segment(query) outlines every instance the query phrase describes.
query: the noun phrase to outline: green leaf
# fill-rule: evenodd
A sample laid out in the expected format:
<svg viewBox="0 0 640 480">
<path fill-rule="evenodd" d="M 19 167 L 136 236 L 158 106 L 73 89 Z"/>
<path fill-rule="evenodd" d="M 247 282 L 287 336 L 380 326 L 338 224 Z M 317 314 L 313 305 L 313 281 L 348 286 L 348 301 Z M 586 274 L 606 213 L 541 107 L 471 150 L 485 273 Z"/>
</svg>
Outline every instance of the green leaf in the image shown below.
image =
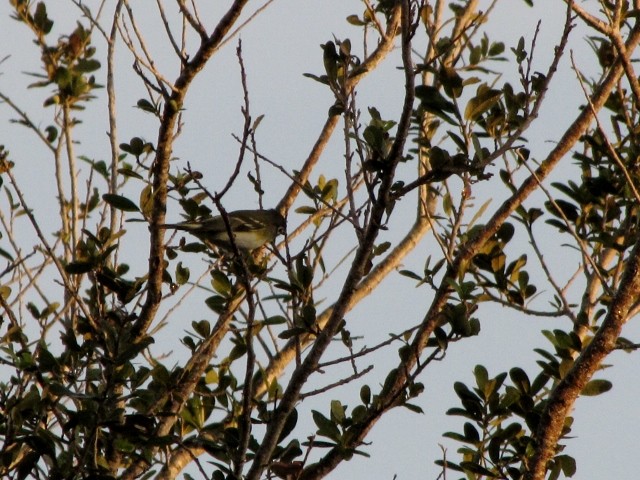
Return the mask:
<svg viewBox="0 0 640 480">
<path fill-rule="evenodd" d="M 243 344 L 236 344 L 231 350 L 229 354 L 228 359 L 232 361 L 236 360 L 240 358 L 246 354 L 247 350 L 246 344 L 242 343 Z"/>
<path fill-rule="evenodd" d="M 300 327 L 293 327 L 295 328 L 288 329 L 278 334 L 278 338 L 282 339 L 287 340 L 294 337 L 307 333 L 307 329 Z"/>
<path fill-rule="evenodd" d="M 129 177 L 138 179 L 142 180 L 143 178 L 142 176 L 133 170 L 129 167 L 122 167 L 124 168 L 120 168 L 117 170 L 119 174 L 125 177 Z"/>
<path fill-rule="evenodd" d="M 371 402 L 371 390 L 369 386 L 365 384 L 361 387 L 360 392 L 360 398 L 364 405 L 369 405 Z"/>
<path fill-rule="evenodd" d="M 469 57 L 469 63 L 472 65 L 477 65 L 482 59 L 482 51 L 479 45 L 471 49 Z"/>
<path fill-rule="evenodd" d="M 154 200 L 153 189 L 152 185 L 146 185 L 140 192 L 139 200 L 141 208 L 142 213 L 145 218 L 150 218 L 152 215 L 154 204 Z"/>
<path fill-rule="evenodd" d="M 114 442 L 113 447 L 114 445 L 115 450 L 126 453 L 133 453 L 135 450 L 135 445 L 127 440 L 122 438 L 117 438 Z"/>
<path fill-rule="evenodd" d="M 554 460 L 559 463 L 561 467 L 563 473 L 565 477 L 571 477 L 577 472 L 576 462 L 574 458 L 568 455 L 558 455 Z"/>
<path fill-rule="evenodd" d="M 47 15 L 46 6 L 44 2 L 38 2 L 35 13 L 33 17 L 34 26 L 38 28 L 40 32 L 46 35 L 50 32 L 54 22 L 49 19 Z"/>
<path fill-rule="evenodd" d="M 335 441 L 339 441 L 341 436 L 338 427 L 335 422 L 332 421 L 317 411 L 313 409 L 312 415 L 314 422 L 318 428 L 317 433 L 321 436 L 329 438 Z"/>
<path fill-rule="evenodd" d="M 219 313 L 223 310 L 226 305 L 226 299 L 218 295 L 214 295 L 209 297 L 205 300 L 205 304 L 214 312 Z"/>
<path fill-rule="evenodd" d="M 331 202 L 335 202 L 337 197 L 338 189 L 338 179 L 332 179 L 328 181 L 322 188 L 321 195 L 322 200 L 328 203 Z"/>
<path fill-rule="evenodd" d="M 305 264 L 304 261 L 305 257 L 298 257 L 296 262 L 295 279 L 297 283 L 302 289 L 306 289 L 310 287 L 313 281 L 313 268 Z"/>
<path fill-rule="evenodd" d="M 208 385 L 214 383 L 218 383 L 219 380 L 218 371 L 212 368 L 206 373 L 205 378 L 205 383 Z"/>
<path fill-rule="evenodd" d="M 461 96 L 463 89 L 463 79 L 458 74 L 454 68 L 450 67 L 441 67 L 439 74 L 439 78 L 443 86 L 445 92 L 449 97 L 453 98 L 457 98 Z"/>
<path fill-rule="evenodd" d="M 330 117 L 342 115 L 346 110 L 344 104 L 341 102 L 337 100 L 328 110 L 328 114 Z"/>
<path fill-rule="evenodd" d="M 79 158 L 84 161 L 90 164 L 93 170 L 100 174 L 103 178 L 108 180 L 109 176 L 109 167 L 107 167 L 106 162 L 102 160 L 98 161 L 95 161 L 85 156 L 80 156 Z M 97 189 L 94 188 L 94 192 L 97 192 Z"/>
<path fill-rule="evenodd" d="M 465 119 L 470 120 L 476 120 L 500 100 L 502 94 L 501 90 L 491 89 L 485 85 L 481 85 L 478 89 L 477 95 L 474 98 L 470 99 L 465 110 Z"/>
<path fill-rule="evenodd" d="M 206 320 L 202 320 L 198 321 L 192 321 L 192 327 L 197 334 L 204 338 L 209 336 L 211 331 L 211 327 L 210 323 Z"/>
<path fill-rule="evenodd" d="M 339 44 L 339 48 L 341 59 L 344 58 L 349 58 L 351 55 L 351 43 L 349 39 L 348 38 L 338 43 Z"/>
<path fill-rule="evenodd" d="M 59 302 L 54 302 L 49 304 L 48 304 L 46 308 L 42 311 L 41 316 L 41 318 L 45 318 L 50 315 L 54 313 L 59 307 Z"/>
<path fill-rule="evenodd" d="M 107 203 L 116 209 L 128 212 L 138 212 L 140 211 L 137 205 L 132 201 L 126 197 L 114 194 L 103 194 L 102 199 Z"/>
<path fill-rule="evenodd" d="M 445 432 L 442 437 L 449 438 L 462 443 L 465 443 L 465 438 L 462 434 L 455 432 Z"/>
<path fill-rule="evenodd" d="M 599 395 L 608 391 L 612 388 L 612 384 L 609 380 L 597 379 L 589 381 L 583 389 L 581 394 L 585 396 L 595 396 Z"/>
<path fill-rule="evenodd" d="M 138 99 L 136 106 L 140 109 L 147 112 L 155 114 L 157 114 L 157 107 L 149 101 L 145 99 L 140 99 L 139 101 Z"/>
<path fill-rule="evenodd" d="M 76 262 L 71 262 L 65 266 L 65 272 L 71 275 L 88 273 L 94 269 L 96 265 L 94 261 L 78 261 Z"/>
<path fill-rule="evenodd" d="M 317 208 L 309 206 L 302 206 L 295 209 L 295 212 L 298 213 L 306 215 L 312 215 L 318 212 Z"/>
<path fill-rule="evenodd" d="M 521 392 L 527 394 L 529 393 L 531 388 L 530 381 L 525 371 L 518 367 L 514 367 L 509 371 L 509 375 L 515 387 Z"/>
<path fill-rule="evenodd" d="M 261 322 L 264 325 L 278 325 L 285 324 L 287 323 L 287 319 L 283 316 L 279 315 L 276 315 L 268 318 Z"/>
<path fill-rule="evenodd" d="M 58 135 L 58 129 L 54 126 L 51 125 L 45 128 L 46 135 L 46 138 L 48 142 L 52 143 L 57 139 Z"/>
<path fill-rule="evenodd" d="M 484 391 L 486 385 L 489 380 L 487 368 L 482 365 L 476 365 L 474 371 L 474 375 L 478 388 L 482 391 Z"/>
<path fill-rule="evenodd" d="M 489 49 L 488 54 L 490 56 L 497 56 L 501 54 L 505 51 L 505 46 L 503 42 L 494 42 L 496 43 L 492 43 Z"/>
<path fill-rule="evenodd" d="M 415 88 L 416 97 L 420 99 L 422 107 L 429 112 L 439 116 L 448 122 L 454 124 L 456 123 L 447 113 L 457 114 L 457 109 L 454 103 L 448 100 L 440 93 L 436 87 L 425 85 L 421 85 Z"/>
<path fill-rule="evenodd" d="M 374 247 L 373 252 L 373 256 L 378 256 L 384 253 L 390 248 L 391 244 L 390 242 L 384 242 Z"/>
<path fill-rule="evenodd" d="M 189 268 L 185 267 L 183 267 L 182 262 L 179 262 L 176 268 L 175 279 L 176 277 L 176 283 L 179 285 L 183 285 L 188 282 L 190 276 L 190 272 Z"/>
<path fill-rule="evenodd" d="M 153 150 L 153 146 L 150 142 L 146 142 L 141 138 L 137 137 L 133 137 L 127 145 L 127 143 L 123 143 L 119 145 L 121 149 L 125 152 L 129 153 L 137 157 L 141 156 L 143 154 L 151 152 Z"/>
<path fill-rule="evenodd" d="M 329 85 L 328 77 L 325 75 L 319 76 L 309 73 L 303 73 L 303 76 L 310 78 L 316 81 L 325 85 Z"/>
<path fill-rule="evenodd" d="M 331 411 L 331 418 L 335 421 L 340 424 L 345 421 L 345 408 L 339 400 L 332 400 L 330 409 Z"/>
<path fill-rule="evenodd" d="M 294 429 L 297 424 L 298 418 L 298 413 L 296 409 L 293 409 L 289 415 L 286 420 L 283 428 L 278 438 L 278 443 L 285 439 Z"/>
<path fill-rule="evenodd" d="M 353 14 L 351 15 L 350 15 L 346 18 L 347 22 L 353 25 L 358 26 L 363 26 L 367 25 L 367 23 L 361 20 L 357 15 Z"/>
<path fill-rule="evenodd" d="M 352 421 L 355 423 L 359 423 L 363 422 L 366 418 L 368 410 L 366 406 L 361 405 L 357 405 L 353 410 L 351 416 Z"/>
<path fill-rule="evenodd" d="M 335 42 L 330 41 L 325 44 L 321 45 L 324 52 L 323 56 L 323 60 L 325 69 L 327 76 L 330 85 L 334 85 L 337 81 L 338 73 L 338 63 L 340 59 L 336 49 Z"/>
<path fill-rule="evenodd" d="M 468 461 L 460 462 L 460 466 L 461 466 L 465 472 L 469 472 L 475 474 L 488 477 L 489 478 L 496 478 L 499 476 L 487 469 L 476 463 Z"/>
<path fill-rule="evenodd" d="M 460 136 L 453 132 L 449 130 L 446 133 L 455 143 L 462 153 L 467 154 L 468 154 L 468 151 L 467 146 L 465 142 Z"/>
<path fill-rule="evenodd" d="M 469 389 L 464 383 L 460 382 L 454 382 L 454 390 L 460 399 L 464 402 L 471 401 L 480 404 L 480 400 L 478 396 Z"/>
<path fill-rule="evenodd" d="M 11 287 L 5 285 L 1 285 L 3 286 L 0 286 L 0 297 L 6 301 L 10 295 L 11 293 Z"/>
<path fill-rule="evenodd" d="M 569 222 L 574 222 L 578 219 L 579 215 L 577 206 L 565 200 L 557 199 L 554 203 L 550 202 L 545 202 L 545 206 L 546 206 L 549 212 L 559 217 L 564 216 Z"/>
<path fill-rule="evenodd" d="M 472 444 L 477 444 L 480 440 L 480 435 L 476 428 L 469 422 L 465 422 L 463 427 L 465 442 Z"/>
<path fill-rule="evenodd" d="M 499 229 L 496 233 L 496 237 L 500 240 L 506 244 L 513 238 L 515 231 L 515 227 L 510 223 L 506 222 L 501 225 Z"/>
<path fill-rule="evenodd" d="M 411 411 L 411 412 L 420 414 L 424 413 L 424 410 L 419 406 L 414 404 L 408 403 L 403 403 L 402 407 L 406 408 Z"/>
<path fill-rule="evenodd" d="M 96 60 L 92 59 L 79 59 L 76 66 L 76 70 L 83 73 L 87 73 L 98 70 L 101 66 L 100 62 Z"/>
<path fill-rule="evenodd" d="M 421 277 L 415 273 L 409 270 L 401 270 L 397 273 L 406 277 L 413 279 L 413 280 L 422 281 L 422 277 Z"/>
<path fill-rule="evenodd" d="M 14 260 L 12 255 L 4 249 L 0 248 L 0 256 L 4 257 L 5 258 L 11 262 Z"/>
</svg>

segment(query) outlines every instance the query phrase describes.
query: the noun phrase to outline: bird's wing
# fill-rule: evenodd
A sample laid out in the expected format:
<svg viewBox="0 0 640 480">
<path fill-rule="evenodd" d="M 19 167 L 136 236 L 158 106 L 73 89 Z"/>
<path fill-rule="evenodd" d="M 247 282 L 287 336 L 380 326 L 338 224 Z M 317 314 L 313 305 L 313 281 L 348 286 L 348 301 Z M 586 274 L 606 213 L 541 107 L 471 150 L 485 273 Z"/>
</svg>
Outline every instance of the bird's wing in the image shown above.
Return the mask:
<svg viewBox="0 0 640 480">
<path fill-rule="evenodd" d="M 253 231 L 261 225 L 256 225 L 256 222 L 250 218 L 239 217 L 233 216 L 228 217 L 231 228 L 233 232 L 242 232 Z M 221 222 L 223 227 L 224 229 L 224 224 L 225 223 Z"/>
</svg>

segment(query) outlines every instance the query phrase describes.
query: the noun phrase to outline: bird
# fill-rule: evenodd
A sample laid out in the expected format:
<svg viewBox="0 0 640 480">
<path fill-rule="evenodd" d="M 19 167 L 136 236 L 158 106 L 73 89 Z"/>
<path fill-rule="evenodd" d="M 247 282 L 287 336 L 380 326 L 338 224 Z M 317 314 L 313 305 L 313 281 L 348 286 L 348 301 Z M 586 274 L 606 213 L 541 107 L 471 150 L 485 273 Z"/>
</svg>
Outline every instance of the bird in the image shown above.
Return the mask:
<svg viewBox="0 0 640 480">
<path fill-rule="evenodd" d="M 230 212 L 226 214 L 233 237 L 233 242 L 239 250 L 247 252 L 257 249 L 274 240 L 278 236 L 286 233 L 286 221 L 280 212 L 274 209 L 266 210 L 239 210 Z M 161 225 L 161 228 L 185 231 L 190 233 L 202 241 L 211 248 L 211 245 L 228 250 L 232 250 L 232 244 L 229 237 L 227 227 L 222 216 L 216 216 L 197 220 L 187 221 L 179 223 Z"/>
</svg>

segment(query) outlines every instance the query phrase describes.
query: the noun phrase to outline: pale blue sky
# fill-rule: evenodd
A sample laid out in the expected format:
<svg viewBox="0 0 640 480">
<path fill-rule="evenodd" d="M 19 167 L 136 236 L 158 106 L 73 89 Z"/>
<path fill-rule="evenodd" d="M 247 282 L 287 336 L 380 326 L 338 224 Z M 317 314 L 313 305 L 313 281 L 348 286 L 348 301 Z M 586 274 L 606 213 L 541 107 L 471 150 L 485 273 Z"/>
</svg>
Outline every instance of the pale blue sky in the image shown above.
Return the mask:
<svg viewBox="0 0 640 480">
<path fill-rule="evenodd" d="M 253 116 L 266 115 L 257 133 L 260 152 L 291 170 L 302 163 L 314 142 L 333 98 L 325 87 L 301 75 L 305 72 L 322 73 L 322 52 L 319 45 L 333 38 L 352 37 L 355 49 L 357 29 L 344 21 L 347 15 L 362 12 L 361 3 L 355 0 L 278 0 L 242 34 Z M 426 412 L 421 416 L 399 408 L 380 421 L 368 438 L 370 459 L 357 457 L 341 466 L 330 478 L 355 480 L 384 479 L 435 479 L 440 471 L 432 462 L 441 456 L 439 443 L 448 449 L 448 458 L 455 461 L 458 444 L 440 436 L 447 430 L 461 430 L 462 420 L 445 416 L 446 409 L 458 405 L 452 386 L 455 381 L 471 382 L 474 365 L 482 362 L 492 375 L 518 365 L 535 375 L 535 347 L 550 347 L 539 333 L 542 328 L 568 328 L 566 321 L 520 318 L 505 309 L 491 308 L 481 313 L 482 331 L 480 336 L 451 346 L 444 361 L 427 369 L 421 379 L 427 390 L 416 402 Z M 604 396 L 579 399 L 574 416 L 576 420 L 566 452 L 577 459 L 579 479 L 635 479 L 640 462 L 630 453 L 634 434 L 640 428 L 638 366 L 633 356 L 617 353 L 608 362 L 619 366 L 599 375 L 613 381 L 614 389 Z M 224 183 L 237 155 L 237 145 L 230 135 L 241 130 L 239 72 L 235 54 L 236 41 L 232 41 L 212 62 L 193 87 L 186 104 L 184 131 L 174 153 L 205 174 L 206 183 L 214 190 Z M 346 317 L 353 335 L 367 334 L 367 346 L 398 330 L 397 324 L 413 324 L 426 310 L 432 293 L 426 288 L 415 289 L 412 282 L 397 274 L 391 275 L 370 300 Z M 565 4 L 559 0 L 535 0 L 535 9 L 525 7 L 522 0 L 501 0 L 488 27 L 492 39 L 504 41 L 511 48 L 522 34 L 530 41 L 538 19 L 542 20 L 536 68 L 544 71 L 561 31 Z M 49 159 L 25 129 L 5 122 L 12 114 L 0 104 L 0 142 L 11 150 L 18 177 L 40 221 L 57 214 L 57 204 L 38 200 L 54 198 Z M 11 96 L 39 122 L 44 91 L 23 89 L 23 83 L 32 81 L 19 72 L 37 69 L 38 55 L 25 28 L 8 18 L 8 2 L 0 2 L 0 31 L 3 39 L 0 56 L 13 55 L 0 66 L 0 91 Z M 570 121 L 580 102 L 580 89 L 566 57 L 539 121 L 527 135 L 534 157 L 542 158 L 562 127 Z M 118 64 L 125 77 L 117 79 L 120 143 L 139 135 L 155 141 L 152 118 L 131 106 L 144 94 L 135 77 L 127 72 L 132 59 L 121 49 Z M 362 83 L 358 96 L 361 107 L 374 104 L 386 119 L 398 115 L 402 92 L 397 55 Z M 79 153 L 99 159 L 108 159 L 106 112 L 98 106 L 82 115 L 85 123 L 78 128 Z M 156 352 L 173 350 L 178 358 L 183 352 L 175 340 L 188 327 L 173 320 L 157 339 Z M 342 176 L 341 139 L 337 137 L 323 157 L 325 174 Z M 255 208 L 256 204 L 247 181 L 230 193 L 227 203 L 232 208 Z M 264 166 L 267 201 L 276 202 L 288 181 Z M 571 43 L 579 67 L 588 70 L 594 61 L 584 43 L 584 32 L 576 31 Z M 163 51 L 161 31 L 157 41 L 150 42 L 169 78 L 175 78 L 175 63 Z M 570 271 L 577 266 L 577 259 L 558 256 L 557 239 L 551 237 L 545 253 Z M 429 236 L 404 265 L 420 272 L 430 244 Z M 328 412 L 328 396 L 303 402 L 300 412 L 313 408 Z M 361 364 L 393 365 L 396 354 L 393 349 Z M 333 392 L 332 396 L 354 407 L 358 390 Z M 376 386 L 387 373 L 380 367 L 360 382 Z M 146 251 L 128 252 L 123 253 L 134 266 L 137 259 L 146 259 Z M 636 324 L 629 325 L 623 335 L 637 340 L 640 330 Z M 132 224 L 129 233 L 144 239 L 145 226 Z M 301 418 L 301 438 L 314 432 L 313 426 Z M 331 383 L 331 379 L 315 375 L 314 386 Z M 51 12 L 55 22 L 65 23 L 63 12 Z M 70 12 L 65 21 L 73 23 L 74 9 L 61 1 Z M 411 221 L 412 206 L 400 220 Z M 479 185 L 476 195 L 490 194 Z M 99 71 L 99 83 L 105 83 L 104 71 Z M 170 220 L 178 219 L 178 211 L 169 213 Z M 191 307 L 182 312 L 188 319 Z M 200 259 L 191 259 L 196 269 Z M 505 72 L 505 78 L 513 78 L 513 73 Z M 459 478 L 450 471 L 447 478 Z M 393 229 L 387 236 L 393 240 Z"/>
</svg>

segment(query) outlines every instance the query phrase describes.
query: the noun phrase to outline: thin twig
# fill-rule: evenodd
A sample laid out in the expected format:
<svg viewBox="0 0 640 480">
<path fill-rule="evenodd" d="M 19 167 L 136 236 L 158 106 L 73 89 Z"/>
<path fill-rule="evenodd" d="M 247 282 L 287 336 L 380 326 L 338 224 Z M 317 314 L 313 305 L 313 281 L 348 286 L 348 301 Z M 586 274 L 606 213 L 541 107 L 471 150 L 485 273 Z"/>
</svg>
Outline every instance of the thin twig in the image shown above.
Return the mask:
<svg viewBox="0 0 640 480">
<path fill-rule="evenodd" d="M 180 9 L 181 14 L 192 27 L 198 34 L 203 42 L 208 38 L 207 32 L 203 25 L 199 20 L 196 15 L 192 15 L 185 3 L 184 0 L 177 0 L 177 3 Z"/>
<path fill-rule="evenodd" d="M 267 0 L 262 6 L 258 8 L 242 23 L 233 31 L 227 35 L 225 39 L 220 43 L 219 48 L 223 48 L 226 44 L 234 38 L 250 23 L 259 15 L 265 11 L 274 0 Z"/>
<path fill-rule="evenodd" d="M 338 387 L 349 383 L 356 379 L 360 378 L 364 376 L 374 369 L 372 365 L 371 365 L 361 371 L 342 379 L 320 388 L 303 393 L 300 393 L 299 400 L 302 401 L 307 398 L 313 396 L 324 393 Z"/>
<path fill-rule="evenodd" d="M 593 114 L 597 129 L 601 136 L 609 153 L 622 172 L 626 180 L 628 185 L 631 190 L 636 201 L 640 204 L 640 193 L 637 188 L 633 179 L 624 163 L 611 143 L 599 120 L 593 104 L 588 94 L 582 78 L 576 65 L 572 53 L 571 54 L 571 62 L 585 97 Z M 636 101 L 640 99 L 640 96 L 636 97 Z"/>
<path fill-rule="evenodd" d="M 239 62 L 241 77 L 241 83 L 243 91 L 244 105 L 242 110 L 244 121 L 240 143 L 240 148 L 234 170 L 227 181 L 224 187 L 215 195 L 216 201 L 221 201 L 224 196 L 235 182 L 239 174 L 245 157 L 245 153 L 247 149 L 247 145 L 251 131 L 251 119 L 249 105 L 249 98 L 245 67 L 242 56 L 242 42 L 239 40 L 236 52 Z"/>
<path fill-rule="evenodd" d="M 21 119 L 20 123 L 27 126 L 31 130 L 36 134 L 46 147 L 53 153 L 55 153 L 55 147 L 48 141 L 46 137 L 35 124 L 30 118 L 26 111 L 20 109 L 11 99 L 11 98 L 1 92 L 0 93 L 0 99 L 7 104 L 18 114 Z"/>
<path fill-rule="evenodd" d="M 19 201 L 31 223 L 40 241 L 45 248 L 50 258 L 54 263 L 67 292 L 77 303 L 83 314 L 94 329 L 98 331 L 99 329 L 83 300 L 79 295 L 75 286 L 70 280 L 60 260 L 51 247 L 43 233 L 31 210 L 28 206 L 21 189 L 20 189 L 12 172 L 9 170 L 4 173 L 9 177 L 12 186 L 18 196 Z"/>
<path fill-rule="evenodd" d="M 180 58 L 183 62 L 187 60 L 183 56 L 182 50 L 176 41 L 173 34 L 167 18 L 163 7 L 162 0 L 156 0 L 157 7 L 168 39 L 173 48 L 176 55 L 179 59 Z"/>
</svg>

